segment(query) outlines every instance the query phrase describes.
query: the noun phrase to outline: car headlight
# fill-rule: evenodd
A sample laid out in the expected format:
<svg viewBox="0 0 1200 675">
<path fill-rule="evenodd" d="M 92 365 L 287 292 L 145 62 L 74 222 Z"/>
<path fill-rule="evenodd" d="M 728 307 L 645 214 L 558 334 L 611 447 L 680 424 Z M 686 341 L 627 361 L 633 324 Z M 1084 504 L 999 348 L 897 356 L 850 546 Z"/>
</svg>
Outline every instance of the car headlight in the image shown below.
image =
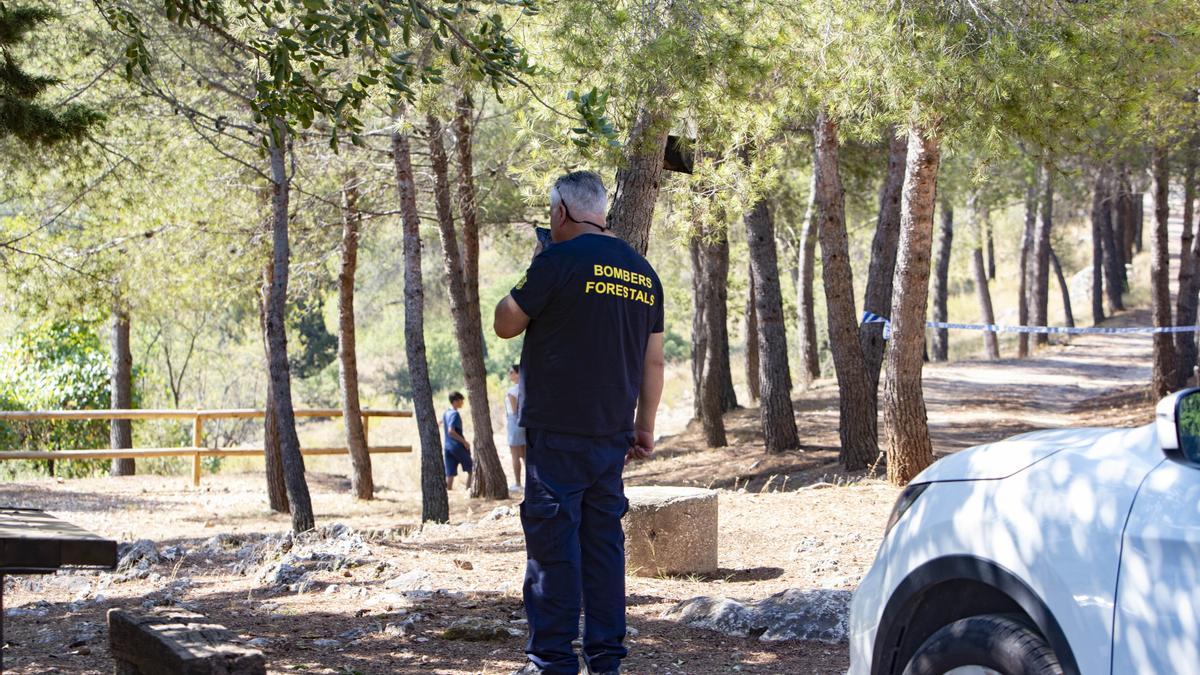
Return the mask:
<svg viewBox="0 0 1200 675">
<path fill-rule="evenodd" d="M 909 484 L 902 492 L 895 504 L 885 528 L 885 537 L 889 534 L 891 530 L 905 513 L 916 501 L 921 495 L 932 483 L 920 483 L 916 484 Z"/>
</svg>

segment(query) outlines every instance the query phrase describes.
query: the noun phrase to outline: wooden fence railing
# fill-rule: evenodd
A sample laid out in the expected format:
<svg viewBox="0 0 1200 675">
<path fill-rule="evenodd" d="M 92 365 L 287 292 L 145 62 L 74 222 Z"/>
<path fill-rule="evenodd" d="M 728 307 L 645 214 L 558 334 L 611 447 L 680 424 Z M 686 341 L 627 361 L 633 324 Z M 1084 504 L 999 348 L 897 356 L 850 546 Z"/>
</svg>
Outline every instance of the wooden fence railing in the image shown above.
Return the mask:
<svg viewBox="0 0 1200 675">
<path fill-rule="evenodd" d="M 203 424 L 205 420 L 265 418 L 265 411 L 252 409 L 196 410 L 114 410 L 45 411 L 0 411 L 0 424 L 7 422 L 107 420 L 190 420 L 192 424 L 192 446 L 171 448 L 109 449 L 79 449 L 48 451 L 16 451 L 0 452 L 0 460 L 93 460 L 127 458 L 174 457 L 193 457 L 192 474 L 194 485 L 200 485 L 201 457 L 264 456 L 264 447 L 217 448 L 203 446 Z M 412 451 L 412 446 L 369 446 L 369 420 L 373 417 L 401 418 L 412 417 L 412 412 L 399 410 L 362 410 L 362 419 L 370 453 L 407 453 Z M 295 417 L 341 417 L 344 413 L 339 409 L 295 409 Z M 347 447 L 311 447 L 301 449 L 302 455 L 335 455 L 348 453 Z"/>
</svg>

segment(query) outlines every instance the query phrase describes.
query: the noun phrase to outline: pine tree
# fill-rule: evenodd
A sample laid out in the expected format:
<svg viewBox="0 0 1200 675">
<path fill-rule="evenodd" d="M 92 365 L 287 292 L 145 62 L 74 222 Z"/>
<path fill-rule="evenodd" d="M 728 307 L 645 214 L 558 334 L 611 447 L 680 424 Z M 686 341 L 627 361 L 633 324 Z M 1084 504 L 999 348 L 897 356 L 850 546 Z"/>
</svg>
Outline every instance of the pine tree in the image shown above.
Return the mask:
<svg viewBox="0 0 1200 675">
<path fill-rule="evenodd" d="M 86 106 L 75 104 L 48 107 L 37 101 L 46 90 L 59 82 L 57 78 L 26 73 L 16 61 L 13 49 L 21 45 L 35 27 L 54 18 L 54 13 L 46 9 L 31 7 L 12 7 L 0 2 L 0 54 L 4 62 L 0 65 L 0 138 L 13 137 L 30 145 L 47 146 L 82 138 L 92 126 L 104 119 L 102 114 Z"/>
</svg>

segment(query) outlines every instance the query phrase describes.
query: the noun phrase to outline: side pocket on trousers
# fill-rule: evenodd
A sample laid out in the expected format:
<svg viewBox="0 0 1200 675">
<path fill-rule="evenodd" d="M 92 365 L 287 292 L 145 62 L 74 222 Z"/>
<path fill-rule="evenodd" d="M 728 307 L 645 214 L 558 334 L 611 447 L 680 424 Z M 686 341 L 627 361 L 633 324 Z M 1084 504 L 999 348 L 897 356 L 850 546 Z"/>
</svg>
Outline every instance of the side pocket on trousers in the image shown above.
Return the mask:
<svg viewBox="0 0 1200 675">
<path fill-rule="evenodd" d="M 525 537 L 527 554 L 528 558 L 542 562 L 554 562 L 566 560 L 562 543 L 567 532 L 567 520 L 558 503 L 541 501 L 535 502 L 527 502 L 520 504 L 520 514 Z"/>
</svg>

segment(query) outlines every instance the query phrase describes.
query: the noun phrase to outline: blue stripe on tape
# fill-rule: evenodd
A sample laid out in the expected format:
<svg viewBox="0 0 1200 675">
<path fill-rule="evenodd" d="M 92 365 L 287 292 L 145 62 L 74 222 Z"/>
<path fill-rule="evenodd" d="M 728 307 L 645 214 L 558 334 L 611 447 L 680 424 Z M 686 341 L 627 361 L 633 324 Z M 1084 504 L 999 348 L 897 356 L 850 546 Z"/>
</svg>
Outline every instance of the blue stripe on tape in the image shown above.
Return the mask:
<svg viewBox="0 0 1200 675">
<path fill-rule="evenodd" d="M 1148 334 L 1200 332 L 1200 326 L 1193 325 L 1185 326 L 1163 326 L 1159 327 L 1147 326 L 1123 327 L 1069 327 L 1047 326 L 1009 326 L 993 324 L 973 324 L 927 321 L 926 327 L 939 329 L 970 330 L 1011 333 L 1042 334 Z M 884 339 L 890 338 L 891 321 L 887 318 L 871 312 L 864 312 L 861 324 L 884 323 Z"/>
</svg>

